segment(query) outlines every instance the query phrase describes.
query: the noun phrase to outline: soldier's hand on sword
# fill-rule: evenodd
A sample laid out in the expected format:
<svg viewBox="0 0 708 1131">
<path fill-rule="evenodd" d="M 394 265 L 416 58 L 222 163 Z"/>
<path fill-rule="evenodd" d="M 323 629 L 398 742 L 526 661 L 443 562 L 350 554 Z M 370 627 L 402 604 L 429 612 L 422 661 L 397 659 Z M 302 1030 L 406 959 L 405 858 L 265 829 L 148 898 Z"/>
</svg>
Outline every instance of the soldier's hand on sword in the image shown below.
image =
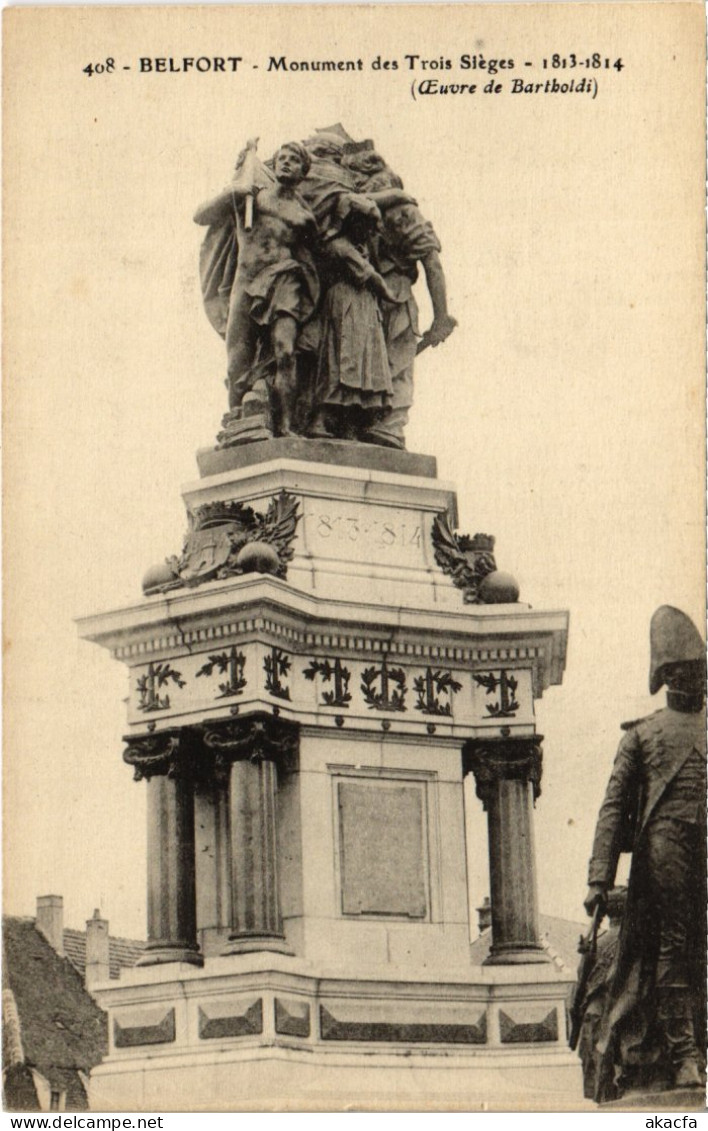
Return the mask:
<svg viewBox="0 0 708 1131">
<path fill-rule="evenodd" d="M 590 885 L 584 901 L 584 906 L 588 915 L 592 916 L 596 908 L 600 906 L 602 912 L 606 911 L 607 901 L 607 894 L 604 888 L 599 885 Z"/>
</svg>

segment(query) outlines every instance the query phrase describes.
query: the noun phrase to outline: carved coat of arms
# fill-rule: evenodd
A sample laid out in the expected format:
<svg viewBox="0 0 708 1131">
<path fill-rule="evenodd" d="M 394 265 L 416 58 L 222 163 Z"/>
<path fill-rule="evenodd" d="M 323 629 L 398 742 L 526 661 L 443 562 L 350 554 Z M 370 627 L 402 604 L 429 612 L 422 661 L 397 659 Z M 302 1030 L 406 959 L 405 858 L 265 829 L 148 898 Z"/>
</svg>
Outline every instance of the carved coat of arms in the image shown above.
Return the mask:
<svg viewBox="0 0 708 1131">
<path fill-rule="evenodd" d="M 299 516 L 298 499 L 284 490 L 272 499 L 265 514 L 254 511 L 252 507 L 234 501 L 211 503 L 198 508 L 190 515 L 190 528 L 186 536 L 182 554 L 167 559 L 165 573 L 144 587 L 147 594 L 163 592 L 183 586 L 194 586 L 210 581 L 252 572 L 260 572 L 284 578 L 294 552 L 293 543 Z"/>
<path fill-rule="evenodd" d="M 465 603 L 483 603 L 479 592 L 482 581 L 497 568 L 493 551 L 495 540 L 493 536 L 484 534 L 477 534 L 472 538 L 467 535 L 459 535 L 452 530 L 447 513 L 443 512 L 435 517 L 432 530 L 432 539 L 436 563 L 452 578 L 454 584 L 463 591 Z"/>
</svg>

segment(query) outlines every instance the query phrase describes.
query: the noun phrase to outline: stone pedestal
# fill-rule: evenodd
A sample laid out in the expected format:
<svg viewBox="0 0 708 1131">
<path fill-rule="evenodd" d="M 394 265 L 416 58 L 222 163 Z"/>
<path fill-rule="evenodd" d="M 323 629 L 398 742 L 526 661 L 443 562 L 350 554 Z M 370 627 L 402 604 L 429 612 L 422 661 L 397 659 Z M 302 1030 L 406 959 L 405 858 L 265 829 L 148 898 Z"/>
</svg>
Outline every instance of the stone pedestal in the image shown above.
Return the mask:
<svg viewBox="0 0 708 1131">
<path fill-rule="evenodd" d="M 435 480 L 434 460 L 344 443 L 278 440 L 255 458 L 256 444 L 201 456 L 204 477 L 183 492 L 200 537 L 188 566 L 217 563 L 205 582 L 175 585 L 124 610 L 82 620 L 81 634 L 111 649 L 129 672 L 127 758 L 150 783 L 150 945 L 144 966 L 101 991 L 110 1027 L 110 1054 L 93 1076 L 96 1107 L 167 1110 L 177 1087 L 183 1107 L 225 1109 L 329 1104 L 403 1102 L 420 1095 L 445 1107 L 491 1105 L 528 1083 L 540 1105 L 566 1106 L 582 1094 L 578 1064 L 566 1048 L 566 1000 L 575 975 L 546 960 L 538 936 L 531 809 L 541 775 L 533 701 L 563 677 L 567 614 L 532 610 L 527 604 L 467 604 L 453 577 L 438 565 L 431 530 L 441 511 L 454 527 L 457 503 L 452 488 Z M 473 772 L 488 815 L 493 927 L 491 966 L 471 965 L 463 782 Z M 240 559 L 277 572 L 217 575 L 229 545 L 202 519 L 246 517 L 258 534 L 286 491 L 287 513 L 298 515 L 292 539 L 270 561 L 260 542 Z"/>
</svg>

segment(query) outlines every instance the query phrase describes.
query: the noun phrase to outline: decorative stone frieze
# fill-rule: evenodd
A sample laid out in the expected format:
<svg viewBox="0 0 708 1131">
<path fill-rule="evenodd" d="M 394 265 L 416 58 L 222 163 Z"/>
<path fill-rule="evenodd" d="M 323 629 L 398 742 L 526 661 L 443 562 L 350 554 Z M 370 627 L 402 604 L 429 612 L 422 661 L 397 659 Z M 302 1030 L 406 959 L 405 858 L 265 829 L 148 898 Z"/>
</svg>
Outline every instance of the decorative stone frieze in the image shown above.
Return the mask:
<svg viewBox="0 0 708 1131">
<path fill-rule="evenodd" d="M 211 654 L 196 673 L 196 677 L 210 677 L 214 672 L 226 677 L 218 686 L 218 691 L 215 695 L 216 699 L 228 698 L 241 695 L 248 682 L 245 676 L 246 657 L 242 651 L 237 650 L 236 646 L 231 646 L 230 650 Z"/>
</svg>

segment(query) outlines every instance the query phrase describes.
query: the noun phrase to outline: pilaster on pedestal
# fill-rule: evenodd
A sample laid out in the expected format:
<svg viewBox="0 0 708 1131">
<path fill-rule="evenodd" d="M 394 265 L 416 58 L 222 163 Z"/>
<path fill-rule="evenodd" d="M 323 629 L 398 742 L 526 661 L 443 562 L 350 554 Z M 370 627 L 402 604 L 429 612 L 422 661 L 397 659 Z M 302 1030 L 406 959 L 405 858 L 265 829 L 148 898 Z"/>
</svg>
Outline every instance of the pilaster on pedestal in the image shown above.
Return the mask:
<svg viewBox="0 0 708 1131">
<path fill-rule="evenodd" d="M 542 946 L 539 934 L 533 822 L 533 806 L 539 794 L 542 769 L 541 735 L 512 738 L 481 738 L 468 741 L 463 748 L 464 773 L 474 773 L 477 793 L 487 811 L 492 923 L 492 944 L 486 965 L 510 965 L 551 961 Z"/>
<path fill-rule="evenodd" d="M 151 965 L 174 962 L 202 965 L 203 961 L 197 945 L 194 830 L 194 796 L 189 757 L 178 734 L 163 733 L 129 740 L 123 759 L 135 768 L 135 780 L 147 779 L 148 793 L 147 859 L 148 863 L 148 943 L 138 965 Z"/>
<path fill-rule="evenodd" d="M 274 950 L 289 953 L 283 930 L 278 877 L 276 812 L 277 804 L 277 759 L 284 760 L 296 754 L 298 738 L 296 727 L 266 716 L 259 719 L 235 719 L 205 727 L 203 734 L 204 746 L 215 752 L 216 772 L 221 775 L 228 774 L 229 824 L 229 855 L 231 886 L 232 928 L 222 954 L 227 955 L 252 951 Z"/>
</svg>

